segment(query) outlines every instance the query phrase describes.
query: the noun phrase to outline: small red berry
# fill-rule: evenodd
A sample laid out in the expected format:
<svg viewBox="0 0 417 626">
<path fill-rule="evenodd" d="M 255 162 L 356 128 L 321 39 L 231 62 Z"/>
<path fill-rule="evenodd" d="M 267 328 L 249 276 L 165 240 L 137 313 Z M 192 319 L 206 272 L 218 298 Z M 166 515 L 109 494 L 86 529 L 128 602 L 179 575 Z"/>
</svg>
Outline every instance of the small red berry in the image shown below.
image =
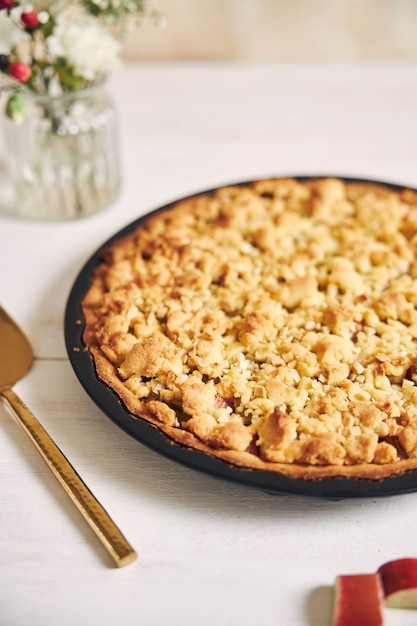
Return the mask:
<svg viewBox="0 0 417 626">
<path fill-rule="evenodd" d="M 30 67 L 26 63 L 16 61 L 10 64 L 9 72 L 11 76 L 20 82 L 25 83 L 30 79 L 32 72 Z"/>
<path fill-rule="evenodd" d="M 13 8 L 14 4 L 14 0 L 0 0 L 0 9 L 3 9 L 10 10 Z"/>
<path fill-rule="evenodd" d="M 21 15 L 21 20 L 27 29 L 32 30 L 36 28 L 39 24 L 39 19 L 37 13 L 33 12 L 29 12 L 23 13 Z"/>
</svg>

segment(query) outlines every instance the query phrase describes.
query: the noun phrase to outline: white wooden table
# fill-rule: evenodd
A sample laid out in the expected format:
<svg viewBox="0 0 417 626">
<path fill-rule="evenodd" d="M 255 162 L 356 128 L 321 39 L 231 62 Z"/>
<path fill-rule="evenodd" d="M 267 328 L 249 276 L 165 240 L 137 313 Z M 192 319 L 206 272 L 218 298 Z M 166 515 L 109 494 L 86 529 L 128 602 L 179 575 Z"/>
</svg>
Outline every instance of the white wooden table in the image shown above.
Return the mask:
<svg viewBox="0 0 417 626">
<path fill-rule="evenodd" d="M 113 76 L 110 83 L 120 114 L 124 179 L 121 196 L 111 208 L 94 217 L 70 223 L 43 223 L 20 220 L 7 215 L 7 182 L 1 184 L 2 210 L 0 217 L 0 302 L 32 338 L 36 359 L 31 373 L 15 387 L 138 551 L 139 559 L 124 569 L 114 569 L 107 554 L 8 411 L 0 405 L 0 625 L 5 626 L 83 626 L 88 624 L 142 626 L 330 626 L 331 588 L 338 573 L 370 573 L 386 560 L 417 555 L 417 493 L 380 498 L 327 500 L 288 495 L 272 495 L 198 473 L 147 449 L 104 417 L 85 393 L 71 368 L 64 345 L 63 322 L 66 299 L 77 274 L 91 253 L 112 234 L 149 210 L 178 197 L 216 185 L 275 174 L 332 174 L 386 180 L 417 187 L 417 65 L 238 66 L 221 64 L 164 64 L 126 67 Z M 417 612 L 387 610 L 387 625 L 395 626 L 417 624 Z M 0 143 L 2 176 L 7 155 Z"/>
</svg>

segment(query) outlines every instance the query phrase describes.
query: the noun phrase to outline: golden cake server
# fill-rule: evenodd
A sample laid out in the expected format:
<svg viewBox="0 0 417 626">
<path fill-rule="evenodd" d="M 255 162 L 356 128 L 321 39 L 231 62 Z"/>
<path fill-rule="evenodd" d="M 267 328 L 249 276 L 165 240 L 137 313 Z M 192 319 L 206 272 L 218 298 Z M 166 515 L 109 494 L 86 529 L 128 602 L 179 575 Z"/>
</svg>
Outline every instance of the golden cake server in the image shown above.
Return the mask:
<svg viewBox="0 0 417 626">
<path fill-rule="evenodd" d="M 105 510 L 88 488 L 75 470 L 33 414 L 12 389 L 13 385 L 26 375 L 32 366 L 33 358 L 33 353 L 31 345 L 28 339 L 11 317 L 0 306 L 0 396 L 11 410 L 26 433 L 35 445 L 50 469 L 101 541 L 119 568 L 135 561 L 137 554 Z"/>
</svg>

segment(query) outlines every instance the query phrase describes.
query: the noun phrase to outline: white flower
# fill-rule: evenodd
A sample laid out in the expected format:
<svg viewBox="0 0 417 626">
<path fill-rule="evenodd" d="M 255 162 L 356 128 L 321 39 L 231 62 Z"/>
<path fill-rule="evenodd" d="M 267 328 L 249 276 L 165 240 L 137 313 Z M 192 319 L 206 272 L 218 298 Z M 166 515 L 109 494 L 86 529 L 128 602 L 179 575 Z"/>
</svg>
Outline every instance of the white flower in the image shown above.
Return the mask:
<svg viewBox="0 0 417 626">
<path fill-rule="evenodd" d="M 14 23 L 10 18 L 5 10 L 1 10 L 0 13 L 0 54 L 9 54 L 11 48 L 20 44 L 30 38 L 28 34 L 24 32 L 17 26 Z M 12 14 L 16 13 L 12 10 Z"/>
<path fill-rule="evenodd" d="M 47 40 L 48 52 L 53 56 L 63 58 L 73 67 L 76 74 L 88 80 L 94 80 L 100 73 L 107 73 L 120 65 L 119 53 L 121 44 L 111 36 L 101 27 L 93 22 L 85 22 L 81 24 L 75 23 L 68 25 L 58 25 L 53 34 Z"/>
</svg>

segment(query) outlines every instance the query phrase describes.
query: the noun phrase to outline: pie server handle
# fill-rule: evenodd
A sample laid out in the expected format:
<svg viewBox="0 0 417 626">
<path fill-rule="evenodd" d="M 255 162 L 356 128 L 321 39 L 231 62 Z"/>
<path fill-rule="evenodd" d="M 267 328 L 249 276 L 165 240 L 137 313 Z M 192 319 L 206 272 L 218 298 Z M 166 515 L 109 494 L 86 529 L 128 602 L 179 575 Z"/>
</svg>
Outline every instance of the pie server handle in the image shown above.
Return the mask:
<svg viewBox="0 0 417 626">
<path fill-rule="evenodd" d="M 61 451 L 29 409 L 10 387 L 0 391 L 0 395 L 16 417 L 18 422 L 37 448 L 49 468 L 100 540 L 118 567 L 122 567 L 131 563 L 137 558 L 137 554 L 100 503 L 95 497 Z"/>
</svg>

